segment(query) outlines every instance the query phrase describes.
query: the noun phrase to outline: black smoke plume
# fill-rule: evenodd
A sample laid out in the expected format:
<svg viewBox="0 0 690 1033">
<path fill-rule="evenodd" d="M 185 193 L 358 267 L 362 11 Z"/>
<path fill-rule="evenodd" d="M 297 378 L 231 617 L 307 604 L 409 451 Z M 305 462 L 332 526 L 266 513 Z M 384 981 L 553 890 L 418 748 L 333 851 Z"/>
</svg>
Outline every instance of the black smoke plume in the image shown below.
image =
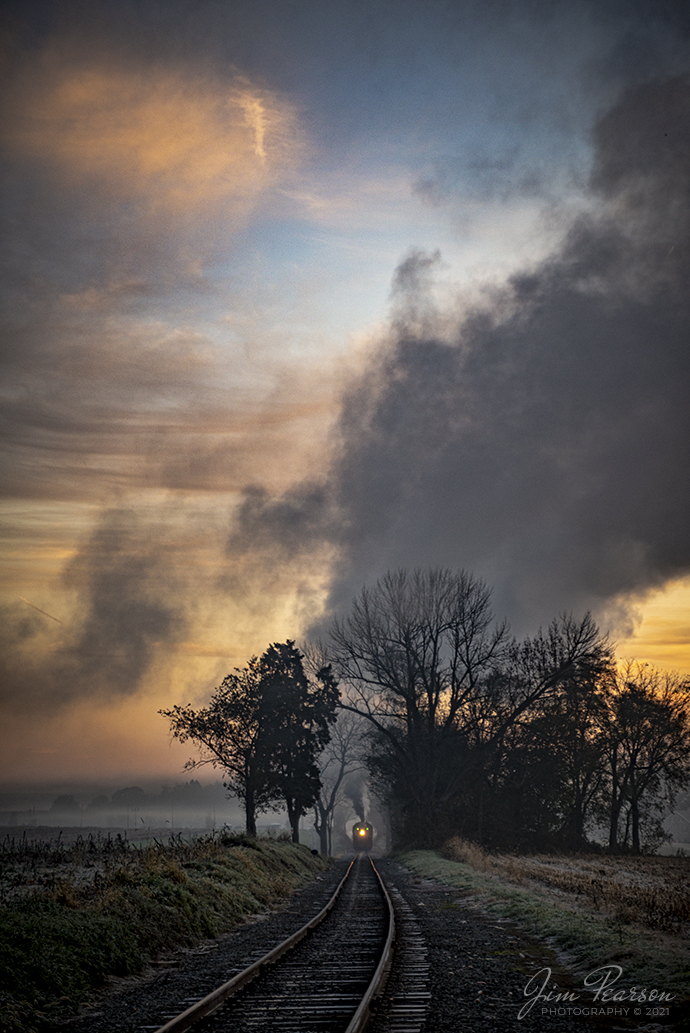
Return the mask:
<svg viewBox="0 0 690 1033">
<path fill-rule="evenodd" d="M 320 530 L 340 548 L 341 564 L 332 590 L 331 607 L 346 605 L 361 585 L 392 566 L 439 565 L 470 568 L 495 586 L 494 603 L 520 633 L 564 609 L 612 614 L 618 603 L 690 571 L 690 538 L 686 532 L 690 507 L 690 290 L 690 77 L 678 76 L 633 87 L 596 123 L 589 211 L 574 222 L 559 249 L 535 268 L 525 270 L 462 316 L 452 332 L 434 333 L 433 305 L 426 287 L 437 257 L 413 251 L 396 271 L 391 334 L 367 369 L 344 394 L 327 493 L 329 504 L 311 488 L 305 495 L 308 512 L 297 515 L 298 491 L 287 500 L 251 502 L 253 534 L 293 540 L 302 532 L 313 542 L 318 512 L 328 515 Z"/>
<path fill-rule="evenodd" d="M 368 817 L 369 807 L 369 798 L 367 784 L 367 777 L 365 773 L 357 772 L 349 776 L 343 781 L 342 790 L 345 797 L 351 801 L 354 810 L 357 816 L 360 821 L 366 821 Z"/>
<path fill-rule="evenodd" d="M 8 608 L 3 625 L 2 675 L 3 697 L 15 709 L 59 710 L 63 705 L 84 698 L 105 700 L 133 695 L 153 662 L 156 648 L 163 644 L 170 645 L 184 633 L 185 625 L 175 577 L 166 561 L 165 546 L 159 529 L 145 524 L 132 511 L 108 510 L 102 516 L 97 528 L 68 565 L 63 576 L 66 587 L 76 591 L 78 601 L 74 617 L 65 620 L 57 633 L 48 618 L 20 607 Z"/>
</svg>

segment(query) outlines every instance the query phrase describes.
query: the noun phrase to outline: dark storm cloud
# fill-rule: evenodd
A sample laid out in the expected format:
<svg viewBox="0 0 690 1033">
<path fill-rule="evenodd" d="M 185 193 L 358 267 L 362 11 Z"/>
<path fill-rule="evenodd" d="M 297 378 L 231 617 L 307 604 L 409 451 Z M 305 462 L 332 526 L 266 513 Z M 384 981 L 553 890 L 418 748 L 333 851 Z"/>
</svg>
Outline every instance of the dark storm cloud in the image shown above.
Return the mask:
<svg viewBox="0 0 690 1033">
<path fill-rule="evenodd" d="M 88 542 L 66 568 L 64 575 L 65 586 L 86 594 L 88 609 L 73 651 L 83 664 L 88 679 L 112 692 L 126 694 L 133 692 L 152 661 L 154 644 L 173 641 L 184 628 L 164 544 L 154 545 L 155 531 L 142 529 L 139 522 L 132 512 L 114 510 L 106 513 Z"/>
<path fill-rule="evenodd" d="M 180 600 L 180 588 L 162 529 L 146 523 L 129 510 L 109 510 L 104 513 L 98 526 L 67 566 L 63 576 L 65 587 L 77 593 L 79 601 L 74 618 L 56 632 L 48 620 L 18 607 L 7 607 L 3 627 L 2 673 L 3 701 L 16 710 L 35 708 L 53 711 L 81 699 L 104 701 L 134 695 L 152 664 L 157 649 L 171 647 L 187 630 Z"/>
<path fill-rule="evenodd" d="M 690 417 L 689 174 L 690 79 L 678 76 L 633 88 L 596 124 L 591 211 L 574 223 L 560 250 L 538 266 L 518 275 L 465 317 L 452 335 L 439 339 L 419 332 L 430 320 L 425 286 L 438 258 L 413 251 L 395 275 L 392 338 L 344 398 L 330 489 L 332 503 L 343 515 L 338 540 L 343 564 L 332 594 L 332 604 L 346 603 L 362 584 L 391 566 L 435 564 L 469 567 L 496 585 L 495 604 L 521 631 L 563 609 L 602 611 L 618 597 L 647 589 L 690 570 L 687 516 L 690 506 Z M 286 516 L 291 534 L 305 522 L 313 539 L 314 524 L 281 501 L 272 509 L 262 500 L 260 525 L 269 531 Z"/>
<path fill-rule="evenodd" d="M 1 481 L 6 495 L 36 499 L 93 498 L 106 485 L 119 489 L 154 484 L 181 490 L 227 490 L 250 480 L 256 460 L 257 424 L 240 433 L 229 409 L 239 409 L 248 362 L 240 347 L 232 356 L 225 325 L 213 336 L 228 307 L 228 286 L 213 276 L 262 197 L 303 161 L 302 114 L 321 167 L 348 165 L 363 143 L 412 140 L 404 174 L 416 177 L 416 154 L 456 145 L 460 152 L 439 160 L 417 189 L 442 203 L 466 190 L 481 198 L 548 194 L 547 179 L 579 134 L 572 127 L 585 108 L 578 88 L 583 54 L 606 55 L 598 36 L 617 47 L 615 82 L 627 82 L 640 72 L 632 56 L 640 49 L 657 63 L 668 60 L 669 40 L 679 41 L 682 6 L 655 5 L 653 18 L 642 4 L 583 5 L 502 2 L 450 5 L 443 2 L 286 4 L 276 0 L 238 4 L 125 2 L 116 5 L 43 3 L 5 5 L 10 13 L 4 115 L 0 126 L 6 151 L 4 279 L 6 321 L 2 356 L 4 460 Z M 279 364 L 259 325 L 247 333 L 257 369 Z M 261 144 L 250 111 L 263 104 L 267 133 Z M 562 84 L 554 86 L 556 53 L 567 65 Z M 621 41 L 623 22 L 646 46 Z"/>
<path fill-rule="evenodd" d="M 339 491 L 353 502 L 351 551 L 360 577 L 371 563 L 443 562 L 478 568 L 498 585 L 498 602 L 514 619 L 545 618 L 553 608 L 595 606 L 617 595 L 658 584 L 690 569 L 687 517 L 690 500 L 688 449 L 690 442 L 688 341 L 690 337 L 688 278 L 689 80 L 677 78 L 633 89 L 598 123 L 592 189 L 602 208 L 573 226 L 561 252 L 533 271 L 514 278 L 492 307 L 468 317 L 452 344 L 401 334 L 385 360 L 385 384 L 372 403 L 366 379 L 348 405 L 374 412 L 366 420 L 344 423 L 344 458 L 339 473 Z"/>
</svg>

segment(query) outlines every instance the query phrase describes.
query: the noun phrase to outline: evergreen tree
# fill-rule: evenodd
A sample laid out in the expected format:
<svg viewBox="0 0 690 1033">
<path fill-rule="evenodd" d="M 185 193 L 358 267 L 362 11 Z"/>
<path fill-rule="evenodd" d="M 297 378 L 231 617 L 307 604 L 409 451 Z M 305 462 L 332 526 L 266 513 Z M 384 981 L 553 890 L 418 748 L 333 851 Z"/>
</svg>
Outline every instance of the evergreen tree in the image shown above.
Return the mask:
<svg viewBox="0 0 690 1033">
<path fill-rule="evenodd" d="M 248 835 L 256 836 L 256 814 L 282 801 L 286 803 L 294 842 L 299 842 L 299 819 L 319 796 L 320 782 L 316 758 L 328 741 L 339 697 L 337 685 L 328 666 L 319 670 L 314 680 L 307 678 L 302 663 L 303 657 L 290 640 L 284 643 L 271 645 L 260 658 L 253 657 L 245 668 L 227 676 L 213 694 L 207 707 L 196 710 L 188 704 L 159 712 L 170 720 L 171 734 L 182 742 L 193 741 L 199 750 L 199 758 L 188 761 L 186 767 L 193 768 L 209 763 L 222 768 L 227 776 L 224 786 L 244 802 Z"/>
<path fill-rule="evenodd" d="M 339 694 L 337 684 L 329 667 L 322 667 L 312 681 L 304 672 L 303 655 L 296 649 L 293 640 L 284 643 L 271 645 L 261 658 L 262 683 L 261 688 L 266 716 L 264 748 L 276 793 L 285 802 L 294 842 L 299 842 L 299 821 L 320 797 L 321 781 L 317 758 L 330 739 L 330 727 L 335 721 Z"/>
</svg>

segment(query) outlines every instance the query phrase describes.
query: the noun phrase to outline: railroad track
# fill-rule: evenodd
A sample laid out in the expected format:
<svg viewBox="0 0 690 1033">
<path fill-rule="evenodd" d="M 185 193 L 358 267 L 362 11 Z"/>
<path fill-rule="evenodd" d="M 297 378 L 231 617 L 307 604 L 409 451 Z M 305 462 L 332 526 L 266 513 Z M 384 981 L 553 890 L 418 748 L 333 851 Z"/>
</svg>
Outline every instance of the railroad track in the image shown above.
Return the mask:
<svg viewBox="0 0 690 1033">
<path fill-rule="evenodd" d="M 157 1033 L 181 1033 L 193 1027 L 195 1033 L 245 1033 L 269 1030 L 279 1033 L 360 1033 L 368 1022 L 374 1003 L 382 991 L 392 960 L 395 925 L 393 906 L 382 880 L 368 855 L 359 855 L 352 863 L 328 904 L 307 924 L 230 980 L 159 1027 Z"/>
</svg>

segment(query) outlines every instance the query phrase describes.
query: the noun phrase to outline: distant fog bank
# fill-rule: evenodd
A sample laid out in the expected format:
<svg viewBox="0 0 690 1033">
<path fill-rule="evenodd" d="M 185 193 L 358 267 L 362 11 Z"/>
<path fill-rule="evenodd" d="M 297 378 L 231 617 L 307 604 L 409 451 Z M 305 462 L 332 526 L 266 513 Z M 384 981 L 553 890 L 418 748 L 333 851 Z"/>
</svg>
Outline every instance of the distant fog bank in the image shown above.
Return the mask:
<svg viewBox="0 0 690 1033">
<path fill-rule="evenodd" d="M 236 799 L 229 796 L 221 781 L 203 784 L 194 778 L 186 782 L 146 789 L 136 783 L 122 787 L 80 786 L 0 790 L 0 826 L 7 828 L 57 828 L 118 829 L 129 831 L 198 829 L 210 831 L 224 826 L 241 827 L 244 822 L 243 810 Z M 270 815 L 265 819 L 268 824 L 283 824 L 282 815 Z"/>
</svg>

